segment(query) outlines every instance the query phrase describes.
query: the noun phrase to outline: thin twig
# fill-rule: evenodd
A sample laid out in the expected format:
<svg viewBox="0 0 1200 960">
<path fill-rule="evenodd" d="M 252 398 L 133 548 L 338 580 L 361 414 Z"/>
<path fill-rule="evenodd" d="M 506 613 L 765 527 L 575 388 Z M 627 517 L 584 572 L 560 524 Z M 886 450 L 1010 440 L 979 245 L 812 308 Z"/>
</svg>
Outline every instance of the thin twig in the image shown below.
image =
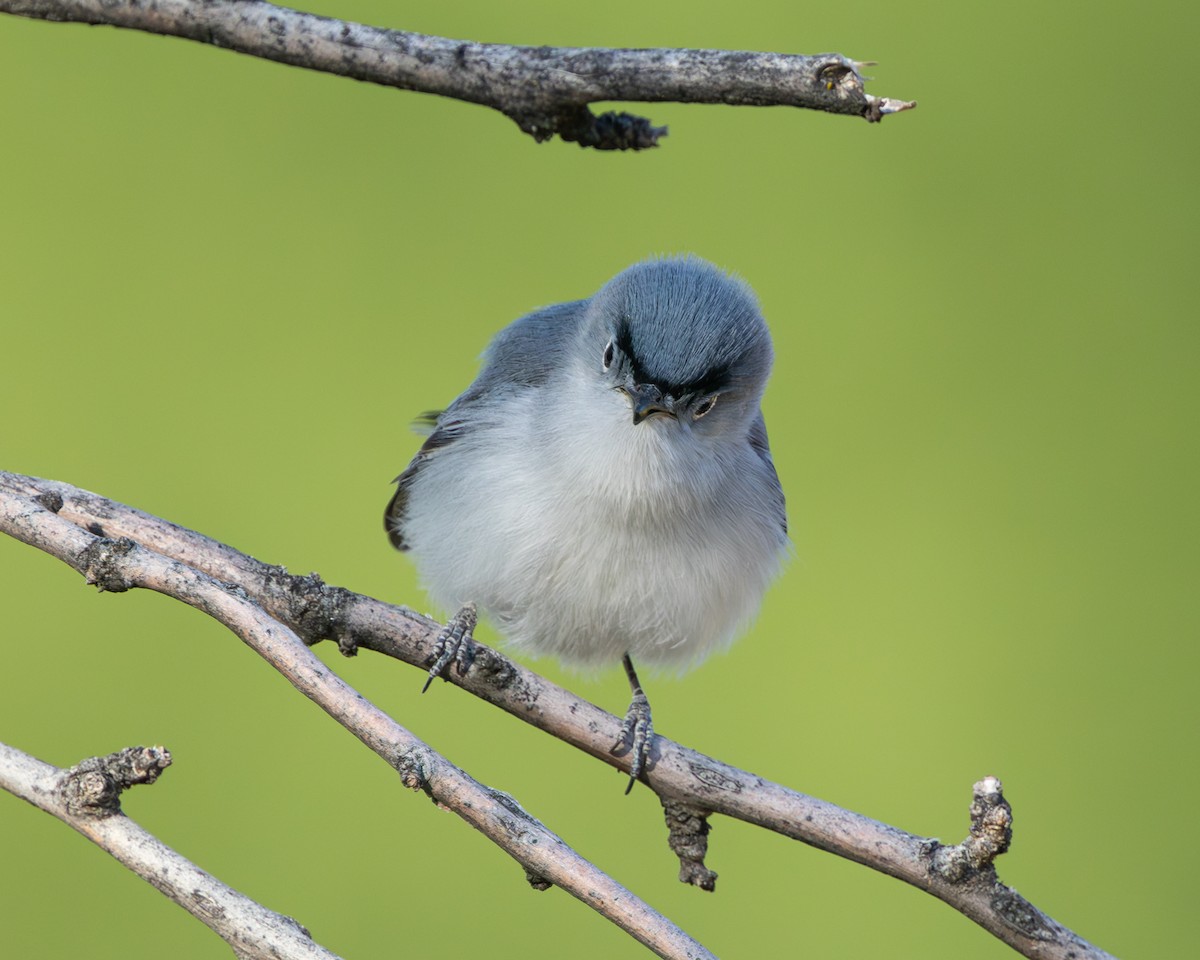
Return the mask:
<svg viewBox="0 0 1200 960">
<path fill-rule="evenodd" d="M 0 0 L 0 12 L 36 19 L 110 25 L 181 37 L 272 60 L 417 92 L 432 93 L 492 107 L 514 120 L 522 130 L 540 141 L 555 136 L 599 149 L 640 149 L 656 145 L 667 129 L 624 113 L 591 114 L 587 104 L 603 101 L 683 102 L 800 107 L 879 121 L 884 115 L 911 109 L 916 103 L 866 95 L 860 63 L 836 53 L 809 56 L 720 50 L 565 48 L 476 43 L 376 27 L 309 14 L 257 0 L 37 0 Z"/>
<path fill-rule="evenodd" d="M 1008 847 L 1012 816 L 995 777 L 976 783 L 970 837 L 954 847 L 906 832 L 766 780 L 656 736 L 651 769 L 641 777 L 663 800 L 685 880 L 706 886 L 714 879 L 703 864 L 706 819 L 714 811 L 755 824 L 894 876 L 945 901 L 1027 957 L 1063 960 L 1102 960 L 1111 956 L 1076 936 L 998 880 L 993 860 Z M 428 670 L 439 625 L 406 609 L 326 585 L 317 576 L 296 577 L 199 534 L 70 485 L 0 472 L 0 529 L 40 548 L 37 531 L 51 520 L 70 521 L 105 538 L 127 538 L 221 580 L 235 583 L 275 618 L 294 627 L 307 642 L 333 638 L 346 654 L 364 646 Z M 453 683 L 619 769 L 628 771 L 628 759 L 611 755 L 622 721 L 478 643 L 476 658 L 467 676 L 451 675 Z M 19 527 L 8 517 L 22 517 Z"/>
<path fill-rule="evenodd" d="M 314 942 L 308 932 L 294 920 L 266 908 L 217 880 L 120 812 L 117 798 L 121 790 L 136 782 L 150 783 L 171 760 L 163 748 L 131 748 L 107 757 L 92 758 L 67 771 L 48 764 L 0 742 L 0 787 L 68 824 L 196 917 L 226 941 L 239 957 L 260 960 L 337 960 L 337 956 Z"/>
</svg>

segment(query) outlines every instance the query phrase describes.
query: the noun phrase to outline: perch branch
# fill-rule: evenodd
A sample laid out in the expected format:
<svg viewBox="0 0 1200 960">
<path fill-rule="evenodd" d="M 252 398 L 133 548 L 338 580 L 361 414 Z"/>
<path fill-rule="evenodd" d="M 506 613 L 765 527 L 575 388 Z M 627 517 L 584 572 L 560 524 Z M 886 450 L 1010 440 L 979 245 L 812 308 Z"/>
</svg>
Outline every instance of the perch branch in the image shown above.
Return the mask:
<svg viewBox="0 0 1200 960">
<path fill-rule="evenodd" d="M 158 840 L 120 811 L 119 794 L 134 783 L 152 783 L 171 761 L 169 753 L 162 748 L 129 748 L 107 757 L 91 758 L 66 771 L 48 764 L 0 742 L 0 787 L 68 824 L 221 936 L 243 960 L 337 960 L 336 956 L 313 941 L 307 931 L 294 920 L 270 910 L 225 885 Z"/>
<path fill-rule="evenodd" d="M 904 831 L 742 771 L 656 735 L 651 768 L 642 778 L 664 802 L 673 849 L 681 858 L 681 878 L 708 888 L 716 878 L 703 864 L 708 815 L 719 813 L 755 824 L 898 878 L 943 900 L 1025 956 L 1042 960 L 1103 960 L 1111 957 L 1047 916 L 997 878 L 993 860 L 1006 849 L 1011 833 L 1011 813 L 995 777 L 976 783 L 970 836 L 954 846 Z M 67 484 L 0 472 L 0 529 L 40 548 L 39 531 L 53 521 L 68 521 L 103 538 L 124 537 L 223 581 L 232 581 L 274 618 L 293 627 L 308 643 L 332 638 L 347 655 L 362 646 L 428 670 L 439 625 L 408 610 L 327 585 L 314 575 L 296 577 L 192 531 Z M 627 758 L 614 757 L 609 749 L 617 741 L 621 720 L 478 643 L 475 662 L 465 677 L 454 673 L 450 682 L 627 773 Z"/>
<path fill-rule="evenodd" d="M 262 610 L 240 585 L 220 579 L 127 538 L 110 538 L 94 529 L 84 529 L 54 511 L 61 502 L 54 493 L 36 500 L 0 493 L 0 530 L 65 562 L 102 591 L 120 592 L 139 587 L 177 598 L 220 621 L 304 694 L 400 773 L 403 785 L 423 792 L 438 805 L 450 809 L 520 863 L 532 885 L 541 890 L 554 884 L 584 902 L 663 958 L 713 958 L 703 946 L 581 856 L 522 808 L 512 797 L 480 784 L 368 701 L 331 671 L 294 633 Z M 0 489 L 12 475 L 0 474 Z"/>
<path fill-rule="evenodd" d="M 532 47 L 468 42 L 328 18 L 253 0 L 0 0 L 0 12 L 36 19 L 117 26 L 184 38 L 275 61 L 412 91 L 436 94 L 490 107 L 509 117 L 539 142 L 555 135 L 597 149 L 640 149 L 656 145 L 667 129 L 626 113 L 592 114 L 587 104 L 603 101 L 722 103 L 727 105 L 788 106 L 859 116 L 876 123 L 885 115 L 911 109 L 916 103 L 866 95 L 859 63 L 838 54 L 801 55 L 715 50 Z"/>
</svg>

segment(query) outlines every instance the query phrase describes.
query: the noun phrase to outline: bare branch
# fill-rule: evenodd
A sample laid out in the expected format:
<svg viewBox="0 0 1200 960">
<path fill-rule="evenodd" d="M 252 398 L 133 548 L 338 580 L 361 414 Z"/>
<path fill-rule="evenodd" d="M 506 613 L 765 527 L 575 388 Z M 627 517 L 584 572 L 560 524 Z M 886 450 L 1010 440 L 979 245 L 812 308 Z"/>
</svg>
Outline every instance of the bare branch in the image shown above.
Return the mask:
<svg viewBox="0 0 1200 960">
<path fill-rule="evenodd" d="M 181 37 L 280 62 L 417 92 L 432 93 L 492 107 L 514 120 L 522 130 L 541 142 L 555 135 L 597 149 L 639 149 L 654 146 L 667 131 L 643 118 L 621 113 L 592 114 L 587 104 L 604 101 L 723 103 L 729 105 L 794 106 L 879 121 L 884 115 L 911 109 L 916 103 L 866 95 L 860 63 L 838 54 L 800 55 L 713 50 L 527 47 L 469 42 L 376 27 L 309 14 L 257 0 L 63 0 L 0 0 L 0 12 L 36 19 L 110 25 Z"/>
<path fill-rule="evenodd" d="M 273 619 L 253 601 L 242 586 L 217 578 L 123 537 L 113 539 L 76 525 L 66 518 L 63 498 L 55 491 L 36 499 L 16 496 L 7 488 L 0 495 L 0 530 L 65 561 L 99 589 L 114 592 L 143 587 L 182 600 L 225 625 L 305 695 L 400 773 L 402 783 L 454 812 L 520 863 L 536 889 L 558 885 L 664 958 L 712 958 L 711 952 L 585 859 L 523 809 L 512 797 L 479 783 L 380 710 L 329 670 L 293 632 Z M 0 473 L 0 489 L 14 476 Z"/>
<path fill-rule="evenodd" d="M 239 957 L 264 960 L 337 960 L 337 956 L 314 942 L 308 932 L 293 919 L 271 911 L 224 884 L 170 848 L 120 812 L 117 798 L 124 788 L 138 782 L 151 783 L 170 762 L 170 754 L 161 748 L 129 748 L 107 757 L 92 758 L 66 771 L 48 764 L 0 742 L 0 787 L 68 824 L 193 915 L 228 943 Z"/>
<path fill-rule="evenodd" d="M 661 798 L 671 831 L 671 844 L 681 861 L 681 879 L 710 890 L 716 877 L 704 865 L 708 816 L 716 812 L 758 825 L 896 877 L 940 898 L 1027 957 L 1094 960 L 1111 957 L 1048 917 L 997 878 L 993 861 L 1011 840 L 1011 812 L 994 777 L 976 783 L 969 838 L 954 847 L 918 836 L 770 782 L 656 735 L 651 769 L 642 778 Z M 407 610 L 326 585 L 317 576 L 295 577 L 191 531 L 66 484 L 0 473 L 0 530 L 60 555 L 40 542 L 49 520 L 69 521 L 104 538 L 123 537 L 237 586 L 277 619 L 292 626 L 308 642 L 334 638 L 346 654 L 364 646 L 428 670 L 439 625 Z M 465 678 L 454 673 L 451 682 L 625 772 L 628 760 L 611 755 L 622 721 L 478 643 L 474 665 Z M 92 557 L 70 564 L 103 583 L 115 582 L 92 550 Z"/>
</svg>

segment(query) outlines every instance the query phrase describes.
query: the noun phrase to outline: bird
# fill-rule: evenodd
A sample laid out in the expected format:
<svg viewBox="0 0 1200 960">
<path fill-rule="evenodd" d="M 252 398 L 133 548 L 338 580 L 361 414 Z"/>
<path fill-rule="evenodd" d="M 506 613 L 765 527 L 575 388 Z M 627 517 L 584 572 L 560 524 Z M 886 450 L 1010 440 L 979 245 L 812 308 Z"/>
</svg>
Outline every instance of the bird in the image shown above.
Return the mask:
<svg viewBox="0 0 1200 960">
<path fill-rule="evenodd" d="M 426 686 L 455 659 L 460 673 L 470 668 L 471 633 L 479 613 L 487 617 L 510 647 L 579 669 L 622 664 L 633 696 L 612 755 L 630 757 L 628 791 L 650 767 L 654 733 L 651 709 L 633 662 L 682 672 L 729 645 L 751 622 L 790 550 L 784 495 L 771 455 L 761 403 L 773 362 L 772 339 L 750 286 L 701 258 L 688 255 L 645 259 L 620 272 L 590 297 L 537 309 L 504 327 L 488 345 L 478 377 L 444 410 L 423 416 L 430 433 L 396 483 L 383 523 L 393 546 L 411 554 L 430 598 L 446 611 L 458 610 L 439 638 Z"/>
</svg>

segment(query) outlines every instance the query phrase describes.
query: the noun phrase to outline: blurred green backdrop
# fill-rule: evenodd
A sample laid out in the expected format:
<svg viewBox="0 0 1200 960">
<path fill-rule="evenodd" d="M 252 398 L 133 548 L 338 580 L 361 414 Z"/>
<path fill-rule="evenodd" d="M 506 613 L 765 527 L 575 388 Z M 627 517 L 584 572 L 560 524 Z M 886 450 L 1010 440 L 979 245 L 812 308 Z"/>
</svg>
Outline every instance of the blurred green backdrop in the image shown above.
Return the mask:
<svg viewBox="0 0 1200 960">
<path fill-rule="evenodd" d="M 1087 4 L 611 2 L 607 4 L 323 1 L 315 12 L 457 37 L 529 43 L 830 51 L 876 61 L 870 93 L 920 100 L 919 109 L 880 124 L 791 110 L 653 104 L 644 112 L 672 130 L 661 150 L 620 156 L 533 142 L 491 110 L 305 72 L 153 35 L 0 18 L 0 317 L 3 361 L 0 466 L 72 482 L 208 533 L 264 559 L 384 598 L 425 608 L 409 561 L 391 552 L 379 527 L 390 484 L 418 444 L 409 419 L 454 397 L 493 331 L 535 306 L 589 294 L 620 268 L 653 252 L 694 251 L 742 274 L 758 291 L 778 346 L 766 412 L 798 552 L 749 637 L 684 679 L 650 682 L 660 732 L 768 777 L 918 833 L 961 839 L 973 780 L 999 775 L 1015 808 L 1016 841 L 1000 875 L 1050 914 L 1121 957 L 1181 956 L 1200 936 L 1193 906 L 1197 724 L 1198 393 L 1196 132 L 1181 102 L 1200 13 L 1176 0 Z M 518 955 L 640 958 L 646 952 L 560 891 L 531 893 L 515 865 L 458 821 L 401 789 L 395 776 L 212 622 L 158 595 L 96 595 L 58 561 L 0 539 L 5 642 L 0 662 L 0 739 L 61 766 L 133 743 L 165 743 L 177 761 L 159 785 L 127 796 L 127 812 L 222 880 L 306 924 L 321 943 L 348 957 Z M 718 819 L 709 864 L 722 875 L 714 896 L 678 885 L 655 798 L 604 767 L 443 685 L 422 699 L 418 672 L 367 655 L 347 661 L 321 650 L 336 671 L 481 780 L 510 792 L 568 841 L 723 956 L 990 958 L 1012 953 L 943 905 L 896 882 L 756 829 Z M 55 820 L 0 795 L 0 934 L 8 956 L 225 957 L 223 943 Z M 620 671 L 585 679 L 536 665 L 614 711 L 628 701 Z"/>
</svg>

